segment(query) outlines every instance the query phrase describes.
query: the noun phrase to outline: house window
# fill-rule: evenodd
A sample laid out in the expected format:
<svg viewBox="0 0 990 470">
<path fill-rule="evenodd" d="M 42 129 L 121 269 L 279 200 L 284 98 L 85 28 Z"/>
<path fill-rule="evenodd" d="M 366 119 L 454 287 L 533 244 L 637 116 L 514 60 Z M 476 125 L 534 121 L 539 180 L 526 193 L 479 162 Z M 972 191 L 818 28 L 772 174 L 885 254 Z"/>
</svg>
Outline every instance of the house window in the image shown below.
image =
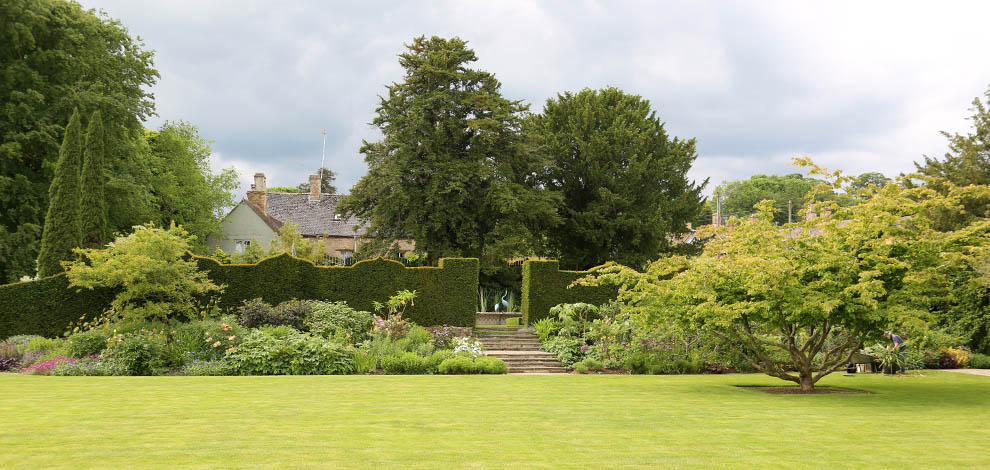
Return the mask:
<svg viewBox="0 0 990 470">
<path fill-rule="evenodd" d="M 250 240 L 235 240 L 235 251 L 238 253 L 242 253 L 245 251 L 246 247 L 250 245 Z"/>
<path fill-rule="evenodd" d="M 344 265 L 349 265 L 353 264 L 353 250 L 340 250 L 339 252 L 341 260 Z"/>
<path fill-rule="evenodd" d="M 337 221 L 338 220 L 342 220 L 341 214 L 337 213 L 335 213 L 333 217 L 333 220 Z"/>
</svg>

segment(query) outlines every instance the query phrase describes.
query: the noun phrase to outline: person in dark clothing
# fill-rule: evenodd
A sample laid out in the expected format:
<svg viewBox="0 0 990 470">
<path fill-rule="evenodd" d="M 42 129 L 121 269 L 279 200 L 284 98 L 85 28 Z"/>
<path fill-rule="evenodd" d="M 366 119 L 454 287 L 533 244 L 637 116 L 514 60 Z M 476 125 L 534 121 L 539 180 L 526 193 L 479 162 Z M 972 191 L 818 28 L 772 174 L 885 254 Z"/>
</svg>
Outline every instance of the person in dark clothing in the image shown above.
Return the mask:
<svg viewBox="0 0 990 470">
<path fill-rule="evenodd" d="M 899 359 L 899 364 L 905 364 L 906 357 L 905 352 L 907 347 L 903 339 L 899 335 L 895 334 L 890 331 L 886 331 L 884 336 L 892 341 L 893 350 L 897 352 Z M 892 373 L 896 374 L 898 368 L 896 365 L 892 367 Z M 903 368 L 901 368 L 901 373 L 905 372 Z"/>
</svg>

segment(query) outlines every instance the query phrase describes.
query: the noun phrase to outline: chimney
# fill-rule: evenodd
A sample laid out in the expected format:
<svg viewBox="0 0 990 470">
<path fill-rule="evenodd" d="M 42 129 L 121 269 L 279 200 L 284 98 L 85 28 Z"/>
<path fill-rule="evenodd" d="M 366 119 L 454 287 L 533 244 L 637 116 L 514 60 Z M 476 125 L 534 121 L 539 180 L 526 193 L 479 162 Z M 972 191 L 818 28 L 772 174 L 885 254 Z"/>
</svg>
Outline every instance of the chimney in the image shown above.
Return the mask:
<svg viewBox="0 0 990 470">
<path fill-rule="evenodd" d="M 252 189 L 247 192 L 248 201 L 262 210 L 260 211 L 267 213 L 267 202 L 266 179 L 265 175 L 262 173 L 256 173 L 254 176 L 255 183 L 252 185 Z"/>
<path fill-rule="evenodd" d="M 721 224 L 720 215 L 716 212 L 712 214 L 712 225 L 718 228 Z"/>
<path fill-rule="evenodd" d="M 805 216 L 805 220 L 814 220 L 817 218 L 817 214 L 814 211 L 812 207 L 809 207 L 806 212 Z"/>
<path fill-rule="evenodd" d="M 309 175 L 310 193 L 310 199 L 320 200 L 321 195 L 321 178 L 317 175 Z"/>
</svg>

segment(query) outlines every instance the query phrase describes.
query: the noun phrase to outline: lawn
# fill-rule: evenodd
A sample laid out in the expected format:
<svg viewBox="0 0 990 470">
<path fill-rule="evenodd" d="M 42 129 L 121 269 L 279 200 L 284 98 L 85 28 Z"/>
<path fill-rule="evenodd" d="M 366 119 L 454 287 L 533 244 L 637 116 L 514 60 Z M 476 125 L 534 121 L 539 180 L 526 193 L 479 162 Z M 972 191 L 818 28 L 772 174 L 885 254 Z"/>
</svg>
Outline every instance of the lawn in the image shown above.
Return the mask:
<svg viewBox="0 0 990 470">
<path fill-rule="evenodd" d="M 781 381 L 758 375 L 644 376 L 314 376 L 250 377 L 46 377 L 0 373 L 0 468 L 427 468 L 817 468 L 990 468 L 990 377 L 928 372 L 911 376 L 829 376 L 823 384 L 871 391 L 871 395 L 771 395 L 734 385 L 780 385 Z"/>
</svg>

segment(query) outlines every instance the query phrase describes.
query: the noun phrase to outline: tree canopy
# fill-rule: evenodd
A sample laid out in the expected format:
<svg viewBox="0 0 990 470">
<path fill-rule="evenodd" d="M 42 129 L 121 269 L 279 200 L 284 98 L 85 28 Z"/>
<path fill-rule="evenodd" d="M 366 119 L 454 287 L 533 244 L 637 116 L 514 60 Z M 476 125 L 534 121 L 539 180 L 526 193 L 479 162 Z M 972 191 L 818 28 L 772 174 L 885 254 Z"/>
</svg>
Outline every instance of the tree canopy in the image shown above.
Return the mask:
<svg viewBox="0 0 990 470">
<path fill-rule="evenodd" d="M 336 172 L 324 167 L 317 170 L 314 174 L 319 175 L 321 180 L 321 194 L 337 194 L 337 189 L 333 184 L 337 176 Z M 296 191 L 285 191 L 288 192 L 301 192 L 306 193 L 311 190 L 309 181 L 299 184 Z"/>
<path fill-rule="evenodd" d="M 537 151 L 549 159 L 544 178 L 545 188 L 560 197 L 562 203 L 556 208 L 561 224 L 547 232 L 545 236 L 550 255 L 558 257 L 563 267 L 585 269 L 611 260 L 637 267 L 671 249 L 671 236 L 684 233 L 702 205 L 700 192 L 708 180 L 698 185 L 688 180 L 687 173 L 697 156 L 694 139 L 683 140 L 669 137 L 648 100 L 611 87 L 600 90 L 585 89 L 575 94 L 566 92 L 547 100 L 542 113 L 532 116 L 532 130 L 537 141 Z"/>
<path fill-rule="evenodd" d="M 1 2 L 0 55 L 0 281 L 11 281 L 34 273 L 44 219 L 49 205 L 48 195 L 66 126 L 74 109 L 78 107 L 84 119 L 97 109 L 101 111 L 105 129 L 108 160 L 123 160 L 129 152 L 129 134 L 140 130 L 140 123 L 154 112 L 152 97 L 148 89 L 159 78 L 152 62 L 153 52 L 144 50 L 141 42 L 132 38 L 120 23 L 92 10 L 86 11 L 78 3 L 61 0 L 11 0 Z"/>
<path fill-rule="evenodd" d="M 809 391 L 820 378 L 841 368 L 868 338 L 878 338 L 883 329 L 904 328 L 920 330 L 932 319 L 930 307 L 947 293 L 954 273 L 973 268 L 985 259 L 990 221 L 977 221 L 949 233 L 934 230 L 932 208 L 958 207 L 961 200 L 979 194 L 990 194 L 990 186 L 949 187 L 945 195 L 929 189 L 889 184 L 854 206 L 842 207 L 834 202 L 816 202 L 815 207 L 828 206 L 834 213 L 783 228 L 773 223 L 773 206 L 767 202 L 759 203 L 757 218 L 734 219 L 728 226 L 705 228 L 703 235 L 712 237 L 701 255 L 695 258 L 671 257 L 654 262 L 644 274 L 618 265 L 606 268 L 599 279 L 585 282 L 611 282 L 621 284 L 620 298 L 653 322 L 678 322 L 721 338 L 725 346 L 739 350 L 764 373 L 797 383 Z M 837 187 L 849 179 L 813 166 L 812 173 L 823 176 Z"/>
<path fill-rule="evenodd" d="M 383 241 L 414 238 L 418 250 L 427 252 L 431 261 L 444 256 L 472 256 L 491 261 L 502 260 L 516 254 L 531 254 L 535 249 L 539 229 L 557 222 L 553 196 L 537 187 L 536 172 L 546 165 L 523 145 L 522 122 L 526 106 L 501 96 L 501 85 L 491 72 L 469 68 L 478 57 L 460 38 L 417 37 L 398 58 L 405 73 L 402 81 L 388 86 L 386 96 L 381 97 L 372 124 L 382 132 L 382 140 L 363 143 L 360 149 L 370 169 L 340 205 L 341 210 L 370 221 L 369 232 Z"/>
</svg>

